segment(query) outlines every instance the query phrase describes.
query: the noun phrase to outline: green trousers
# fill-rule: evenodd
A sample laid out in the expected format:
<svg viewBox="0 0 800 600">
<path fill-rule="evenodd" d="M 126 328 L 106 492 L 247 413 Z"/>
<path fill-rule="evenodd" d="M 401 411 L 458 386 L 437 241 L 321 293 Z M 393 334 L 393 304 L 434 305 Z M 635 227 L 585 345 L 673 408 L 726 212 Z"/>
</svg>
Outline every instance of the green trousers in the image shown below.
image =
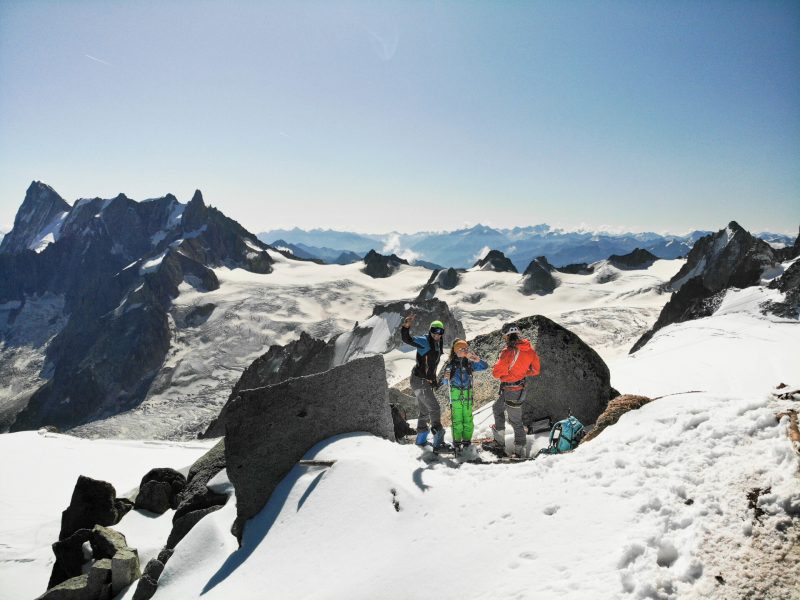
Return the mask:
<svg viewBox="0 0 800 600">
<path fill-rule="evenodd" d="M 471 441 L 474 429 L 473 416 L 473 411 L 472 390 L 451 389 L 451 396 L 452 437 L 454 442 L 467 441 Z"/>
</svg>

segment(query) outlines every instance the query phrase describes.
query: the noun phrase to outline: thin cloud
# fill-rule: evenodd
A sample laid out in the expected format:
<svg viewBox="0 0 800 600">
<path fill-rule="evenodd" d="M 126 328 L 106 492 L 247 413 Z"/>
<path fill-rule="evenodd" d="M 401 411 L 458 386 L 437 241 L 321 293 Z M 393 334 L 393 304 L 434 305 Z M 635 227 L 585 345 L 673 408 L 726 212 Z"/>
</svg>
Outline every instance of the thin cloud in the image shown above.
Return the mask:
<svg viewBox="0 0 800 600">
<path fill-rule="evenodd" d="M 367 32 L 373 49 L 378 57 L 384 61 L 390 61 L 396 53 L 399 42 L 399 33 L 395 31 L 391 32 L 386 35 L 380 35 L 365 25 L 362 25 L 363 29 Z"/>
<path fill-rule="evenodd" d="M 107 66 L 113 66 L 112 64 L 108 62 L 88 54 L 83 55 L 90 60 L 91 60 Z"/>
</svg>

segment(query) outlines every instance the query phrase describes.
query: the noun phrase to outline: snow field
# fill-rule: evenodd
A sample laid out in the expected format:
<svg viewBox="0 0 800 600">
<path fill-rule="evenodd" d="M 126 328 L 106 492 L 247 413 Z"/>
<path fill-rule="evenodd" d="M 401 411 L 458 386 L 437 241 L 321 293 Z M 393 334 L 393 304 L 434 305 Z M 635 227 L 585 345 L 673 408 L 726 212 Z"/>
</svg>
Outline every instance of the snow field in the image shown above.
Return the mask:
<svg viewBox="0 0 800 600">
<path fill-rule="evenodd" d="M 21 432 L 0 435 L 0 482 L 0 559 L 0 597 L 11 600 L 36 598 L 45 591 L 54 560 L 51 544 L 58 540 L 61 523 L 61 513 L 69 504 L 76 481 L 81 474 L 113 483 L 119 497 L 133 497 L 143 476 L 152 468 L 161 466 L 175 468 L 186 473 L 193 462 L 213 446 L 215 441 L 174 442 L 107 440 L 88 440 L 54 433 Z M 130 536 L 128 542 L 139 549 L 140 558 L 147 557 L 151 548 L 160 549 L 171 527 L 170 511 L 157 519 L 147 515 L 129 513 L 115 528 Z"/>
<path fill-rule="evenodd" d="M 326 265 L 289 259 L 278 253 L 269 252 L 276 261 L 272 274 L 260 275 L 237 269 L 215 269 L 221 288 L 211 292 L 201 292 L 183 283 L 172 313 L 208 303 L 217 305 L 207 321 L 194 327 L 179 327 L 173 323 L 173 337 L 169 353 L 144 402 L 133 410 L 74 429 L 73 434 L 94 438 L 114 437 L 135 438 L 146 428 L 157 439 L 191 439 L 218 414 L 243 370 L 273 344 L 285 344 L 299 337 L 301 330 L 323 340 L 352 329 L 355 323 L 381 325 L 370 339 L 369 351 L 380 352 L 385 346 L 380 336 L 389 337 L 381 319 L 369 320 L 375 304 L 415 298 L 432 273 L 423 267 L 402 266 L 390 278 L 374 279 L 361 272 L 362 264 Z M 500 328 L 505 321 L 540 313 L 571 329 L 607 360 L 624 354 L 639 336 L 651 326 L 667 298 L 659 287 L 681 268 L 683 260 L 660 260 L 644 271 L 620 271 L 606 264 L 616 277 L 613 283 L 597 283 L 597 274 L 585 276 L 555 273 L 561 284 L 551 296 L 520 295 L 521 274 L 479 271 L 464 273 L 457 289 L 438 291 L 437 296 L 448 304 L 464 325 L 468 339 Z M 394 350 L 386 355 L 388 385 L 394 385 L 409 374 L 414 361 L 413 351 Z"/>
</svg>

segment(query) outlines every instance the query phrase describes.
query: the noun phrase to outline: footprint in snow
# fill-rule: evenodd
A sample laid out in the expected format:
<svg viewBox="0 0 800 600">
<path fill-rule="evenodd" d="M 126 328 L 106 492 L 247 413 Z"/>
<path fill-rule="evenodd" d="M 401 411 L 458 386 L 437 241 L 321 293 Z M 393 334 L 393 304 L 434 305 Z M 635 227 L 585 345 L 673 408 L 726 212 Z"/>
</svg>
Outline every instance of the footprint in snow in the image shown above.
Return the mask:
<svg viewBox="0 0 800 600">
<path fill-rule="evenodd" d="M 553 515 L 560 510 L 560 506 L 556 505 L 550 505 L 552 506 L 548 506 L 543 509 L 543 513 L 546 515 L 551 516 Z"/>
</svg>

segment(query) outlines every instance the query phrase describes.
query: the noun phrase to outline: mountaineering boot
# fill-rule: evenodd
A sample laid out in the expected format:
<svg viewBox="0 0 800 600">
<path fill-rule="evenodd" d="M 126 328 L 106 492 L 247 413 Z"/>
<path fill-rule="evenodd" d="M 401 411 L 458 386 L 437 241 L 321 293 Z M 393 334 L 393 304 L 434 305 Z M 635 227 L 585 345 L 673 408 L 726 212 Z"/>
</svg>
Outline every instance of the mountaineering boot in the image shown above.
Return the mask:
<svg viewBox="0 0 800 600">
<path fill-rule="evenodd" d="M 426 444 L 429 432 L 427 429 L 419 431 L 416 437 L 415 444 L 419 446 L 423 446 Z"/>
<path fill-rule="evenodd" d="M 441 451 L 452 450 L 452 446 L 444 442 L 445 430 L 443 426 L 435 431 L 433 441 L 433 451 Z"/>
<path fill-rule="evenodd" d="M 493 443 L 496 450 L 505 452 L 505 430 L 503 429 L 499 430 L 492 427 Z"/>
<path fill-rule="evenodd" d="M 462 455 L 463 449 L 462 442 L 460 441 L 454 441 L 453 446 L 455 456 L 458 457 Z"/>
<path fill-rule="evenodd" d="M 513 453 L 511 458 L 523 459 L 527 458 L 526 444 L 515 444 Z"/>
</svg>

